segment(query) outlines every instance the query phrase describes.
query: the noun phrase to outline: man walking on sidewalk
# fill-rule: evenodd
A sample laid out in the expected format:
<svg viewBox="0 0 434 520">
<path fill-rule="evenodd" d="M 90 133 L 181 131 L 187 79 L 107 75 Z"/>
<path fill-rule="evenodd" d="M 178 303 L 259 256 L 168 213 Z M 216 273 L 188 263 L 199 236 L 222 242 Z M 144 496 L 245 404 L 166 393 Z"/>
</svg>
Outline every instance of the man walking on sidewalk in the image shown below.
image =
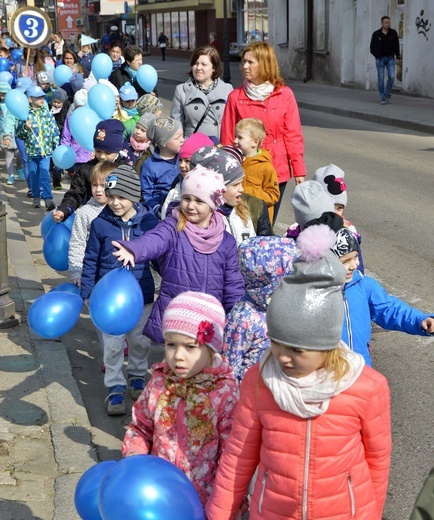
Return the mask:
<svg viewBox="0 0 434 520">
<path fill-rule="evenodd" d="M 370 52 L 375 57 L 378 77 L 378 88 L 380 96 L 380 103 L 383 105 L 391 102 L 391 91 L 395 77 L 395 57 L 398 62 L 400 59 L 399 39 L 396 31 L 390 28 L 390 18 L 384 15 L 381 19 L 381 28 L 373 33 L 370 45 Z M 384 86 L 385 72 L 387 68 L 387 78 L 386 90 Z"/>
</svg>

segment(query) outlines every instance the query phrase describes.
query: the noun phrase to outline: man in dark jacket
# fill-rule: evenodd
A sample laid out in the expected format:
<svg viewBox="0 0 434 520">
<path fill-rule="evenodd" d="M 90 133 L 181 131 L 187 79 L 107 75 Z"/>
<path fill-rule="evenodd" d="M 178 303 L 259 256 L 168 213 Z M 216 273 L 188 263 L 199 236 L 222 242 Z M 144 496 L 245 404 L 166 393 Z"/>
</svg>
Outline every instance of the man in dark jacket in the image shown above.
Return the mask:
<svg viewBox="0 0 434 520">
<path fill-rule="evenodd" d="M 381 20 L 381 28 L 373 33 L 370 45 L 370 52 L 375 57 L 378 76 L 378 88 L 380 96 L 380 103 L 383 105 L 391 102 L 391 92 L 395 77 L 395 57 L 398 62 L 400 59 L 400 54 L 399 39 L 396 31 L 390 28 L 390 18 L 384 15 Z M 386 68 L 388 77 L 386 87 L 384 87 L 385 73 Z"/>
</svg>

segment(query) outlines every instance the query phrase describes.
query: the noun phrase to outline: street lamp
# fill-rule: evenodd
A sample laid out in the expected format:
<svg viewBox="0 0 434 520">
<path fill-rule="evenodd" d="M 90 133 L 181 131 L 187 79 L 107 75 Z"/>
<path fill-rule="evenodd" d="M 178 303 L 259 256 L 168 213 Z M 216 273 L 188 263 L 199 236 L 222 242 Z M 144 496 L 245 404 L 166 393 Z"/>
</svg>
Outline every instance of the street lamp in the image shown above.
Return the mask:
<svg viewBox="0 0 434 520">
<path fill-rule="evenodd" d="M 223 82 L 229 83 L 231 79 L 230 68 L 229 41 L 228 27 L 227 10 L 227 0 L 223 0 Z"/>
</svg>

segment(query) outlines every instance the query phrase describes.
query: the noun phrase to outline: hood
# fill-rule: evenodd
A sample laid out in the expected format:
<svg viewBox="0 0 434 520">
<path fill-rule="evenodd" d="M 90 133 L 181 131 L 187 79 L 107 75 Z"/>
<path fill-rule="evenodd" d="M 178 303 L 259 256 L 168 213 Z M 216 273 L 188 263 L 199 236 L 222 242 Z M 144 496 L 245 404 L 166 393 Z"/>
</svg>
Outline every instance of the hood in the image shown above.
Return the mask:
<svg viewBox="0 0 434 520">
<path fill-rule="evenodd" d="M 240 269 L 245 281 L 247 295 L 257 307 L 264 311 L 268 309 L 268 304 L 272 294 L 279 284 L 282 278 L 290 274 L 293 269 L 293 261 L 297 258 L 298 252 L 295 242 L 292 238 L 287 237 L 269 236 L 257 236 L 241 243 L 239 247 L 239 255 Z"/>
<path fill-rule="evenodd" d="M 266 162 L 271 163 L 272 161 L 271 155 L 269 151 L 264 149 L 261 149 L 260 153 L 254 156 L 250 157 L 246 157 L 243 162 L 243 165 L 254 165 Z"/>
</svg>

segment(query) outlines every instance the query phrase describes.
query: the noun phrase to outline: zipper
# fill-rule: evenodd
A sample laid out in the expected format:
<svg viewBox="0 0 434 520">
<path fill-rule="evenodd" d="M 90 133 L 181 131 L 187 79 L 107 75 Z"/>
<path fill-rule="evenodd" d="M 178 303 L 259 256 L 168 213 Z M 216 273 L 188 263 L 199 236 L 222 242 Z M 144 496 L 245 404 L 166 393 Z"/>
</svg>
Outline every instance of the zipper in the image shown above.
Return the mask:
<svg viewBox="0 0 434 520">
<path fill-rule="evenodd" d="M 182 467 L 183 457 L 184 451 L 185 453 L 184 447 L 183 436 L 185 428 L 184 426 L 185 406 L 185 400 L 182 398 L 180 398 L 177 408 L 176 415 L 176 421 L 177 435 L 178 441 L 176 444 L 176 451 L 174 464 L 179 468 Z"/>
<path fill-rule="evenodd" d="M 354 491 L 354 487 L 351 475 L 348 471 L 347 475 L 347 479 L 349 494 L 350 498 L 351 514 L 351 518 L 355 518 L 356 509 Z"/>
<path fill-rule="evenodd" d="M 268 476 L 268 470 L 266 470 L 263 475 L 262 480 L 262 487 L 260 496 L 259 501 L 258 507 L 259 513 L 262 513 L 262 510 L 263 500 L 265 492 L 266 484 Z"/>
<path fill-rule="evenodd" d="M 344 310 L 347 324 L 348 342 L 348 346 L 350 350 L 354 350 L 352 332 L 351 321 L 348 303 L 345 295 L 345 291 L 343 290 L 342 292 L 344 304 Z"/>
<path fill-rule="evenodd" d="M 302 520 L 307 520 L 307 504 L 308 494 L 309 472 L 310 453 L 311 435 L 311 429 L 312 425 L 311 423 L 311 419 L 308 419 L 307 424 L 306 439 L 305 452 L 304 475 L 303 483 L 302 502 Z"/>
</svg>

